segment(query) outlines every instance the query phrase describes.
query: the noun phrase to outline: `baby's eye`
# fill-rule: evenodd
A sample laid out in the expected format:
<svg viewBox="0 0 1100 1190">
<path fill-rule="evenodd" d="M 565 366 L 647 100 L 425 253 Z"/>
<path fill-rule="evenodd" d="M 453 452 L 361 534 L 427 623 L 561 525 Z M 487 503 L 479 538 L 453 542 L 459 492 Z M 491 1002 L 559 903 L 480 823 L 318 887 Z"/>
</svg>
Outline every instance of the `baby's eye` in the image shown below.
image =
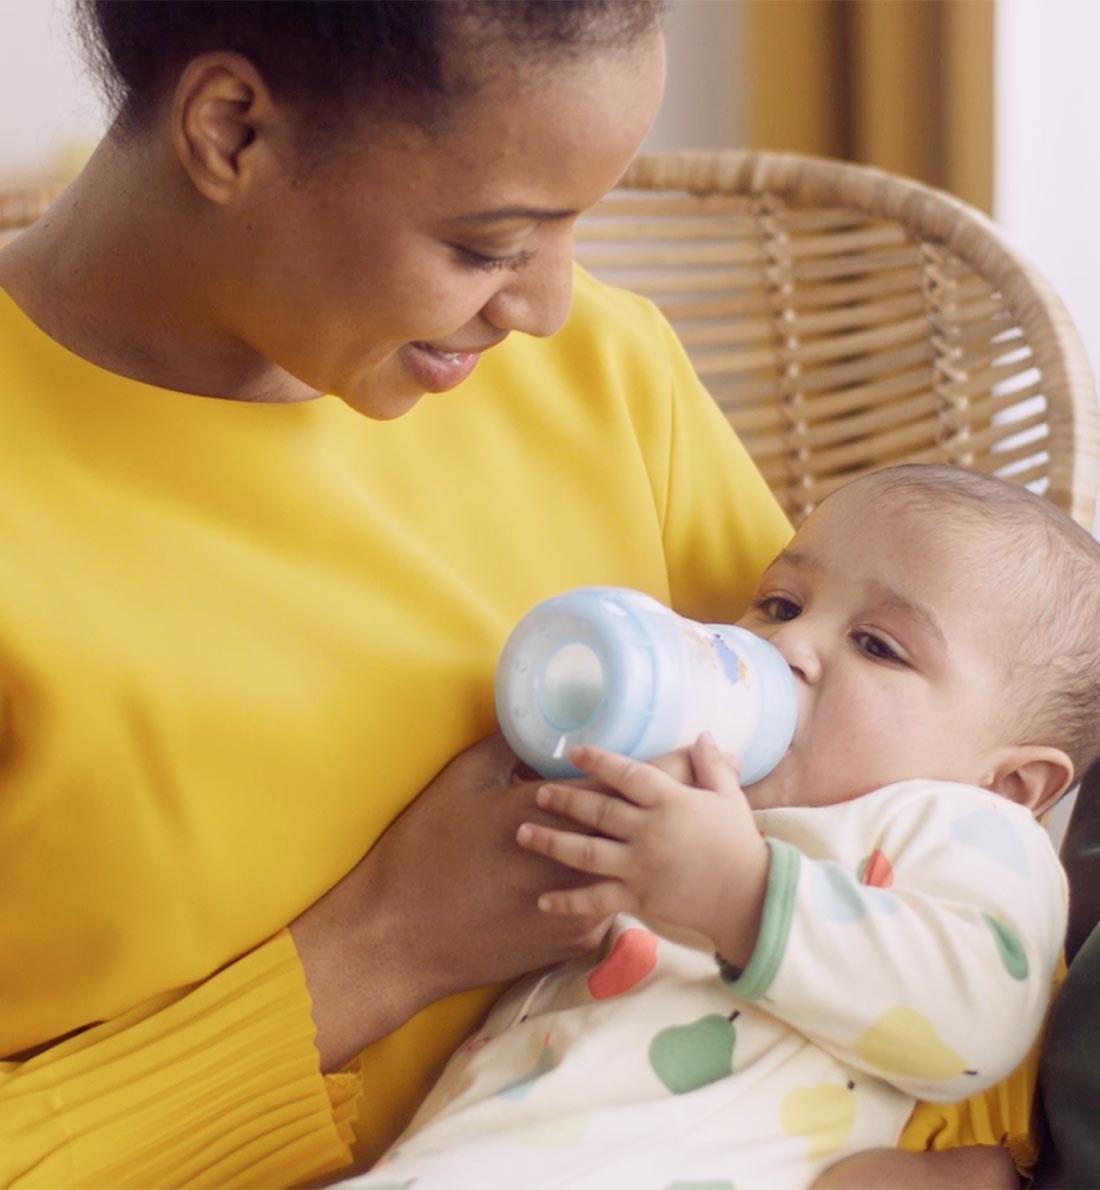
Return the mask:
<svg viewBox="0 0 1100 1190">
<path fill-rule="evenodd" d="M 760 598 L 754 601 L 753 607 L 769 619 L 779 622 L 792 620 L 800 615 L 802 609 L 797 603 L 786 597 L 778 595 L 773 595 Z"/>
<path fill-rule="evenodd" d="M 886 641 L 876 634 L 866 631 L 856 631 L 851 638 L 858 648 L 868 656 L 878 660 L 895 662 L 901 664 L 906 664 L 905 659 Z"/>
</svg>

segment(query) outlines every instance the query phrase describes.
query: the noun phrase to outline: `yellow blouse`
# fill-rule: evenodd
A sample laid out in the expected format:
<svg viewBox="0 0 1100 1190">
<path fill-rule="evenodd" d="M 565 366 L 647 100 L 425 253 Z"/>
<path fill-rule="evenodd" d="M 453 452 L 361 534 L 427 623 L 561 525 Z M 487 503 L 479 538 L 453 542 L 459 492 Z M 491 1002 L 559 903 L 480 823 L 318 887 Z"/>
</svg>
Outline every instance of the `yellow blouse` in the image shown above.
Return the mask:
<svg viewBox="0 0 1100 1190">
<path fill-rule="evenodd" d="M 340 878 L 449 758 L 494 728 L 491 688 L 495 657 L 510 627 L 535 601 L 578 583 L 639 587 L 699 618 L 734 618 L 789 532 L 785 520 L 653 306 L 578 274 L 572 318 L 551 341 L 510 337 L 458 391 L 428 398 L 396 422 L 370 422 L 331 397 L 294 405 L 253 404 L 179 394 L 116 376 L 78 358 L 47 337 L 0 291 L 0 985 L 0 1129 L 0 1184 L 30 1186 L 282 1185 L 316 1179 L 375 1153 L 400 1129 L 446 1056 L 488 1004 L 492 989 L 455 997 L 425 1011 L 336 1077 L 320 1076 L 303 973 L 285 926 Z"/>
</svg>

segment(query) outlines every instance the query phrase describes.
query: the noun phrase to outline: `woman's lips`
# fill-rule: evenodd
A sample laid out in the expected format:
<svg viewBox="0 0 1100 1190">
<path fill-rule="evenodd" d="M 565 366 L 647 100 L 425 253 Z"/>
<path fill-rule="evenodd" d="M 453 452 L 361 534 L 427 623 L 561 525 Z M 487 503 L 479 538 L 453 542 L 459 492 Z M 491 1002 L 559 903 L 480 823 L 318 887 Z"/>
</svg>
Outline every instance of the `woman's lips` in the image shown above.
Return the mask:
<svg viewBox="0 0 1100 1190">
<path fill-rule="evenodd" d="M 399 353 L 406 368 L 424 392 L 444 392 L 456 386 L 468 377 L 477 365 L 482 351 L 493 344 L 470 351 L 446 351 L 423 342 L 412 342 L 404 346 Z"/>
</svg>

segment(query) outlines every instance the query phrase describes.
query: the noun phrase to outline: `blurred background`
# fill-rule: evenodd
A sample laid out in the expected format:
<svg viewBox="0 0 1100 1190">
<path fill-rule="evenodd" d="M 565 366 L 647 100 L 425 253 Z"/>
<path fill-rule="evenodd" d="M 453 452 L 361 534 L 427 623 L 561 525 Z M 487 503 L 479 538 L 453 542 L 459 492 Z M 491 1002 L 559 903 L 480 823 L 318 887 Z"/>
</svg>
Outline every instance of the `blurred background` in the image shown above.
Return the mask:
<svg viewBox="0 0 1100 1190">
<path fill-rule="evenodd" d="M 743 147 L 795 150 L 870 163 L 943 187 L 992 214 L 1018 249 L 1045 273 L 1066 302 L 1088 345 L 1095 369 L 1100 363 L 1100 142 L 1093 115 L 1100 110 L 1100 75 L 1094 49 L 1100 42 L 1100 0 L 675 0 L 669 20 L 671 65 L 668 98 L 646 146 L 649 151 Z M 0 188 L 73 176 L 103 129 L 104 117 L 70 29 L 67 0 L 0 0 Z"/>
</svg>

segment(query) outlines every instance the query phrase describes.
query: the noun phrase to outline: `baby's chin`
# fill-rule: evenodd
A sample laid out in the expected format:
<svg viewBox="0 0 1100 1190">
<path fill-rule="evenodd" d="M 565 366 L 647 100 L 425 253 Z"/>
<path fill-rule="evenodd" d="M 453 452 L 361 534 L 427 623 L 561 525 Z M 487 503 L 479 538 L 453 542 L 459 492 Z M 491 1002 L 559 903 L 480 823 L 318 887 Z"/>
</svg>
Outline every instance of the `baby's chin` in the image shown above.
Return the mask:
<svg viewBox="0 0 1100 1190">
<path fill-rule="evenodd" d="M 793 791 L 788 787 L 793 783 L 786 781 L 778 768 L 760 780 L 744 788 L 745 797 L 752 809 L 772 808 L 778 806 L 798 804 L 792 795 Z"/>
<path fill-rule="evenodd" d="M 801 771 L 789 755 L 770 773 L 760 780 L 744 788 L 745 797 L 753 810 L 785 807 L 834 805 L 849 801 L 873 791 L 878 785 L 855 785 L 844 783 L 831 783 L 814 774 Z"/>
</svg>

